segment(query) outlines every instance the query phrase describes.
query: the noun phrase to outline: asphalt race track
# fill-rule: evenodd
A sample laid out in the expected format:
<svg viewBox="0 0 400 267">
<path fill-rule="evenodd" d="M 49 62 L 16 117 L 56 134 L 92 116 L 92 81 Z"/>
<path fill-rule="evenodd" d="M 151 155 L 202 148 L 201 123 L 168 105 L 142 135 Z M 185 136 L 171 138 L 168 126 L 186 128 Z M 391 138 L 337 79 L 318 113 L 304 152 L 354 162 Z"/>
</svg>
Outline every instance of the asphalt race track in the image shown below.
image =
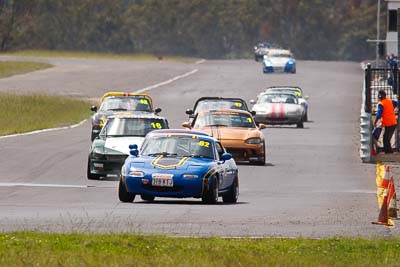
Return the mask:
<svg viewBox="0 0 400 267">
<path fill-rule="evenodd" d="M 202 96 L 242 97 L 247 101 L 254 98 L 265 87 L 275 85 L 300 85 L 309 97 L 309 120 L 303 128 L 273 126 L 264 130 L 267 143 L 267 166 L 239 165 L 240 187 L 239 204 L 203 205 L 199 199 L 156 199 L 154 203 L 145 203 L 138 196 L 134 203 L 121 203 L 118 199 L 118 180 L 112 177 L 98 181 L 86 180 L 86 167 L 90 141 L 90 121 L 73 128 L 0 139 L 0 231 L 32 230 L 66 232 L 75 231 L 152 233 L 185 236 L 245 236 L 324 237 L 347 236 L 380 237 L 400 236 L 398 228 L 389 228 L 370 224 L 379 217 L 375 191 L 375 166 L 371 164 L 362 164 L 358 156 L 359 142 L 359 121 L 363 75 L 358 63 L 302 61 L 298 62 L 297 74 L 263 74 L 261 64 L 250 60 L 214 61 L 208 60 L 201 64 L 162 62 L 146 62 L 64 59 L 41 59 L 57 66 L 51 69 L 0 79 L 0 90 L 22 93 L 36 92 L 97 98 L 109 90 L 135 91 L 170 80 L 169 83 L 147 91 L 155 101 L 155 106 L 163 109 L 161 114 L 169 118 L 170 126 L 180 128 L 181 123 L 186 120 L 185 110 L 192 107 L 196 99 Z M 197 69 L 191 75 L 175 80 L 170 79 Z"/>
</svg>

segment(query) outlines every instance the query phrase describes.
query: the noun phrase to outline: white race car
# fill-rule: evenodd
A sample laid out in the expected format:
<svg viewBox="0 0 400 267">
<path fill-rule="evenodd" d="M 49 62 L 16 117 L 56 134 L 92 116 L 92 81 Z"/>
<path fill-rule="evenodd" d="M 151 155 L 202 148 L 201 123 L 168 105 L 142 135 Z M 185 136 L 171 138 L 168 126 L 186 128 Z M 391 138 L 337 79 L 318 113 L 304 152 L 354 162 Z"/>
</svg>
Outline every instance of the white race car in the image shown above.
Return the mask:
<svg viewBox="0 0 400 267">
<path fill-rule="evenodd" d="M 275 50 L 270 50 L 267 55 L 264 56 L 263 63 L 263 72 L 266 73 L 282 72 L 287 73 L 296 73 L 296 61 L 293 57 L 292 53 L 288 50 L 280 49 L 273 49 Z"/>
</svg>

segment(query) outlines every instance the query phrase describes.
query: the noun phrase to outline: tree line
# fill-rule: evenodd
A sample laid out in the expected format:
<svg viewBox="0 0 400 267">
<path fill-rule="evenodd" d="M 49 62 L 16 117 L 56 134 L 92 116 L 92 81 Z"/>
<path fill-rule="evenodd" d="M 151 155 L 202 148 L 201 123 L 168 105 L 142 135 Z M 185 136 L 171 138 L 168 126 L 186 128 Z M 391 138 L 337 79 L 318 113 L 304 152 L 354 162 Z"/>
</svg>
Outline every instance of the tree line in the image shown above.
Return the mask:
<svg viewBox="0 0 400 267">
<path fill-rule="evenodd" d="M 373 45 L 366 42 L 368 38 L 374 39 L 376 32 L 376 0 L 211 0 L 0 0 L 0 51 L 8 51 L 24 49 L 39 49 L 123 53 L 148 53 L 162 55 L 173 55 L 212 58 L 235 58 L 252 57 L 253 47 L 258 41 L 271 41 L 291 50 L 297 58 L 327 60 L 359 60 L 373 57 L 375 49 Z M 382 5 L 382 19 L 385 15 L 385 4 Z"/>
</svg>

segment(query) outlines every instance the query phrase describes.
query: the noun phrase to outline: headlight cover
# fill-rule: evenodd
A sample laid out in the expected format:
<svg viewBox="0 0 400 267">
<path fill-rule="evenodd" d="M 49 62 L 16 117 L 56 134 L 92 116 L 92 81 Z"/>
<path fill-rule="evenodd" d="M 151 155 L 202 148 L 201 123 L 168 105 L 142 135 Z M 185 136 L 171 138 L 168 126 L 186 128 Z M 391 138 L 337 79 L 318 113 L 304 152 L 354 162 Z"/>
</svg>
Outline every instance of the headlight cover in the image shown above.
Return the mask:
<svg viewBox="0 0 400 267">
<path fill-rule="evenodd" d="M 104 147 L 94 147 L 94 150 L 93 148 L 92 154 L 93 158 L 98 159 L 100 159 L 105 157 Z"/>
<path fill-rule="evenodd" d="M 129 176 L 136 177 L 140 177 L 140 178 L 144 177 L 144 172 L 140 171 L 139 172 L 136 168 L 132 167 L 129 170 Z"/>
<path fill-rule="evenodd" d="M 183 174 L 183 178 L 199 178 L 199 176 L 195 174 Z"/>
<path fill-rule="evenodd" d="M 269 60 L 265 60 L 264 63 L 265 66 L 267 67 L 271 67 L 272 65 L 272 64 Z"/>
<path fill-rule="evenodd" d="M 245 140 L 245 143 L 250 144 L 260 144 L 261 142 L 261 138 L 257 137 L 252 137 L 254 138 L 247 138 L 249 139 Z"/>
</svg>

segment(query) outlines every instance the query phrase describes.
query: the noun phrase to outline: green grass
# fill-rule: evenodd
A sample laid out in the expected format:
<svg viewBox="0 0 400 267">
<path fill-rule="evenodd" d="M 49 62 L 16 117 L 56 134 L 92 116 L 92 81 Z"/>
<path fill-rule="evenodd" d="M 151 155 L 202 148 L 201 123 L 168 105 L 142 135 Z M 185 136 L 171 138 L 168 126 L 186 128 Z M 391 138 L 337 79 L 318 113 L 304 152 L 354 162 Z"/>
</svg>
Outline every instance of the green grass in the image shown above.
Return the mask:
<svg viewBox="0 0 400 267">
<path fill-rule="evenodd" d="M 96 59 L 106 59 L 121 60 L 144 61 L 157 61 L 161 60 L 166 61 L 170 61 L 188 63 L 192 63 L 196 61 L 196 59 L 176 56 L 169 56 L 167 55 L 159 56 L 147 54 L 125 54 L 103 53 L 88 52 L 68 51 L 59 51 L 37 50 L 24 50 L 22 51 L 17 51 L 13 52 L 1 53 L 0 55 L 16 56 L 33 57 L 39 57 L 52 58 L 56 57 L 61 58 L 73 58 Z"/>
<path fill-rule="evenodd" d="M 400 239 L 379 240 L 351 239 L 324 239 L 320 240 L 298 239 L 276 239 L 272 238 L 258 239 L 187 238 L 178 238 L 159 236 L 142 236 L 123 234 L 118 235 L 92 234 L 60 234 L 28 233 L 21 232 L 17 233 L 6 233 L 0 234 L 0 266 L 163 266 L 189 266 L 193 267 L 200 266 L 398 266 L 400 261 Z"/>
<path fill-rule="evenodd" d="M 51 64 L 36 62 L 13 61 L 12 61 L 0 61 L 0 78 L 2 78 L 10 76 L 17 74 L 21 74 L 29 72 L 48 68 L 52 67 L 52 65 Z"/>
<path fill-rule="evenodd" d="M 91 103 L 84 100 L 67 97 L 36 95 L 17 95 L 6 93 L 0 93 L 0 126 L 0 135 L 4 135 L 27 132 L 35 130 L 57 127 L 69 125 L 77 123 L 90 116 L 91 113 L 90 108 Z"/>
</svg>

